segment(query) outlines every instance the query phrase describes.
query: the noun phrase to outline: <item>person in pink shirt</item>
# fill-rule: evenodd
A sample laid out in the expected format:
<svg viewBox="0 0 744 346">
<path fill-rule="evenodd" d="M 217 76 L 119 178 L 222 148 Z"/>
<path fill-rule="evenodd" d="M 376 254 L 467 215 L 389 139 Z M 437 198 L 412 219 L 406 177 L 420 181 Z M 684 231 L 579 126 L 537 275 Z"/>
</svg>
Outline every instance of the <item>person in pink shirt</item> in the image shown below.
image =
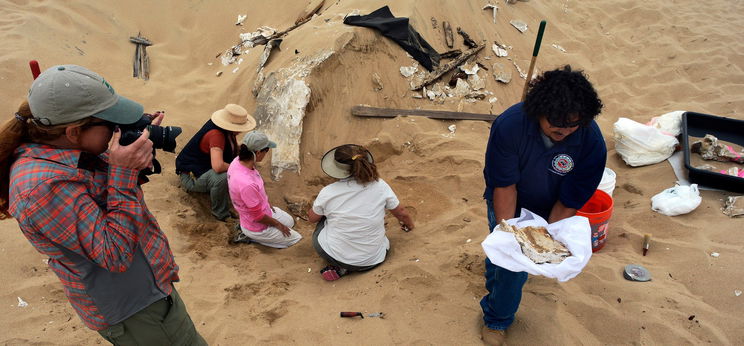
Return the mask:
<svg viewBox="0 0 744 346">
<path fill-rule="evenodd" d="M 232 241 L 236 243 L 248 243 L 255 242 L 267 246 L 277 248 L 286 248 L 300 241 L 302 237 L 299 233 L 293 230 L 294 222 L 293 217 L 280 208 L 271 206 L 265 191 L 263 180 L 255 165 L 264 159 L 271 148 L 275 148 L 276 144 L 261 132 L 255 131 L 245 135 L 241 142 L 238 156 L 230 163 L 227 173 L 229 192 L 233 205 L 239 216 L 239 225 L 240 231 Z"/>
</svg>

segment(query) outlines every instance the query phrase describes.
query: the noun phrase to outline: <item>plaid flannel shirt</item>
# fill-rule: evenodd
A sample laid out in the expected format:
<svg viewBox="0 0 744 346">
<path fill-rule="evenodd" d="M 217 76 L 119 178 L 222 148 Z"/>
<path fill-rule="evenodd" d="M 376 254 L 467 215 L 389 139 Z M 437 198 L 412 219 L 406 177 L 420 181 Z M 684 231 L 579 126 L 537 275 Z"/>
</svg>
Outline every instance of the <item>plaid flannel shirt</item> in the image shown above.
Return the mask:
<svg viewBox="0 0 744 346">
<path fill-rule="evenodd" d="M 111 272 L 125 272 L 132 262 L 134 251 L 138 245 L 144 254 L 154 276 L 155 285 L 168 296 L 172 290 L 172 282 L 178 281 L 178 267 L 175 263 L 167 238 L 146 206 L 141 189 L 137 183 L 138 171 L 131 169 L 107 164 L 107 153 L 97 157 L 77 150 L 63 149 L 37 144 L 23 144 L 15 151 L 16 159 L 11 168 L 9 211 L 18 222 L 21 230 L 34 247 L 42 254 L 49 256 L 49 265 L 59 278 L 71 304 L 86 325 L 93 330 L 100 330 L 108 327 L 91 296 L 87 294 L 83 279 L 71 261 L 64 256 L 60 246 L 88 259 L 97 265 Z"/>
</svg>

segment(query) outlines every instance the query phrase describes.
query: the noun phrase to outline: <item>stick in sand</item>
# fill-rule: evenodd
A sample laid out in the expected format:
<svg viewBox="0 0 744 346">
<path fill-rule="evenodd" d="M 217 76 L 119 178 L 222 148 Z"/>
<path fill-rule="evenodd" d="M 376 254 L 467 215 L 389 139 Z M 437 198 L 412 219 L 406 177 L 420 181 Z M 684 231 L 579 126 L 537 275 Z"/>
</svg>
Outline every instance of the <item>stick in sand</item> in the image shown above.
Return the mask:
<svg viewBox="0 0 744 346">
<path fill-rule="evenodd" d="M 531 62 L 529 67 L 525 84 L 522 95 L 521 102 L 525 100 L 529 84 L 532 78 L 532 75 L 534 71 L 535 64 L 539 51 L 541 44 L 542 39 L 546 24 L 546 20 L 541 20 L 538 32 L 533 51 Z"/>
</svg>

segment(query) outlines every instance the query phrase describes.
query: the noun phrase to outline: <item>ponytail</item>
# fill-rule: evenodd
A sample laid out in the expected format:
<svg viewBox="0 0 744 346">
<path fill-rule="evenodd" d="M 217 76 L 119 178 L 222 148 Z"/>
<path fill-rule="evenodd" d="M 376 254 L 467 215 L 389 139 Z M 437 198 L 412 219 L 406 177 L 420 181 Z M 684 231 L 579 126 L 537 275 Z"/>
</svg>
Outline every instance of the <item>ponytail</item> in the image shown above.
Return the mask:
<svg viewBox="0 0 744 346">
<path fill-rule="evenodd" d="M 375 164 L 370 160 L 371 156 L 366 148 L 358 145 L 348 144 L 350 145 L 344 145 L 337 148 L 334 155 L 335 160 L 341 163 L 351 165 L 350 171 L 351 175 L 358 183 L 364 185 L 379 179 L 379 175 Z"/>
<path fill-rule="evenodd" d="M 364 158 L 354 159 L 352 162 L 351 172 L 352 176 L 356 179 L 359 184 L 365 185 L 371 182 L 379 180 L 379 175 L 377 171 L 375 163 L 370 162 L 366 159 L 366 155 L 364 155 Z"/>
<path fill-rule="evenodd" d="M 254 161 L 256 157 L 255 153 L 253 151 L 249 150 L 245 144 L 241 144 L 239 150 L 238 157 L 240 161 Z"/>
<path fill-rule="evenodd" d="M 9 192 L 10 170 L 12 164 L 15 160 L 14 153 L 19 146 L 23 143 L 34 142 L 38 143 L 55 139 L 64 134 L 67 127 L 75 125 L 83 125 L 91 122 L 94 118 L 88 117 L 72 123 L 56 125 L 43 125 L 34 120 L 28 102 L 24 101 L 19 107 L 13 118 L 10 119 L 0 126 L 0 220 L 13 217 L 8 213 L 9 203 Z"/>
<path fill-rule="evenodd" d="M 9 203 L 9 190 L 10 168 L 14 160 L 13 155 L 18 146 L 28 139 L 28 131 L 29 123 L 33 121 L 31 112 L 27 102 L 23 101 L 14 117 L 8 120 L 0 127 L 0 219 L 6 219 L 11 217 L 8 211 Z"/>
</svg>

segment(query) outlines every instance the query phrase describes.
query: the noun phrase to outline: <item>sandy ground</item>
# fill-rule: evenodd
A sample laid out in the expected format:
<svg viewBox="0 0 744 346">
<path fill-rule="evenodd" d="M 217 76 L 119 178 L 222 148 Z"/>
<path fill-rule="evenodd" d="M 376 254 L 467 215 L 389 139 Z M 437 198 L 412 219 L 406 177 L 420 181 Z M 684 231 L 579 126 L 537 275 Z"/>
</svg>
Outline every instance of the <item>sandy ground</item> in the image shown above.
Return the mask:
<svg viewBox="0 0 744 346">
<path fill-rule="evenodd" d="M 147 201 L 169 238 L 181 269 L 180 291 L 199 330 L 211 344 L 480 344 L 481 312 L 478 301 L 484 293 L 482 241 L 488 233 L 482 191 L 483 156 L 490 124 L 482 121 L 438 121 L 415 116 L 383 120 L 353 118 L 349 111 L 353 105 L 450 110 L 498 114 L 519 99 L 523 84 L 512 62 L 527 70 L 539 20 L 549 22 L 536 68 L 543 71 L 566 63 L 586 71 L 607 107 L 598 120 L 608 146 L 608 166 L 619 174 L 607 246 L 593 257 L 581 275 L 563 284 L 543 277 L 531 277 L 525 287 L 522 304 L 509 335 L 509 344 L 744 344 L 744 297 L 733 292 L 744 289 L 742 219 L 731 219 L 721 213 L 722 199 L 731 193 L 702 191 L 703 203 L 690 214 L 671 218 L 651 211 L 649 198 L 674 184 L 675 176 L 667 162 L 639 168 L 628 168 L 615 153 L 611 125 L 621 116 L 642 122 L 676 109 L 744 119 L 744 77 L 743 2 L 727 0 L 569 1 L 536 0 L 509 5 L 501 3 L 495 25 L 484 1 L 402 0 L 389 3 L 394 14 L 406 17 L 439 53 L 447 50 L 441 30 L 442 20 L 461 27 L 477 41 L 489 41 L 477 59 L 489 68 L 498 58 L 515 74 L 511 84 L 498 84 L 487 70 L 479 72 L 492 95 L 472 103 L 455 96 L 440 102 L 414 98 L 398 68 L 414 63 L 396 44 L 370 29 L 343 25 L 342 16 L 355 10 L 365 14 L 387 4 L 381 0 L 327 0 L 318 17 L 288 34 L 263 71 L 267 75 L 326 48 L 335 52 L 306 78 L 311 90 L 300 143 L 301 173 L 284 172 L 280 180 L 266 183 L 273 204 L 310 203 L 322 186 L 332 181 L 319 170 L 319 158 L 329 148 L 349 141 L 370 146 L 382 175 L 416 217 L 417 229 L 405 234 L 388 218 L 392 252 L 385 263 L 373 271 L 328 283 L 317 274 L 324 264 L 310 246 L 311 224 L 299 219 L 297 228 L 306 238 L 291 249 L 275 250 L 253 245 L 227 245 L 230 226 L 210 219 L 207 198 L 179 191 L 172 153 L 157 154 L 166 171 L 144 187 Z M 183 127 L 182 146 L 212 112 L 230 101 L 253 111 L 258 106 L 251 92 L 262 47 L 249 50 L 240 65 L 223 66 L 215 56 L 238 42 L 238 35 L 266 24 L 281 30 L 291 26 L 306 6 L 306 1 L 44 1 L 0 0 L 0 106 L 5 119 L 13 114 L 32 81 L 26 62 L 36 58 L 43 67 L 66 63 L 80 64 L 104 75 L 120 93 L 143 103 L 147 111 L 167 110 L 167 124 Z M 11 220 L 1 221 L 0 259 L 5 265 L 0 274 L 0 344 L 98 344 L 104 341 L 85 327 L 69 306 L 58 280 Z M 152 41 L 150 81 L 131 78 L 134 45 L 127 38 L 140 32 Z M 654 280 L 646 283 L 629 282 L 622 278 L 622 268 L 632 262 L 649 268 Z M 385 312 L 385 318 L 340 319 L 339 311 Z M 494 40 L 512 47 L 509 60 L 495 57 L 489 46 Z M 640 256 L 643 233 L 654 233 L 648 257 Z M 526 22 L 530 29 L 522 35 L 508 23 L 514 18 Z M 375 72 L 384 86 L 376 92 L 372 79 Z M 247 14 L 243 27 L 234 25 L 238 14 Z M 457 34 L 455 48 L 465 49 Z M 260 167 L 267 178 L 269 162 Z M 18 296 L 29 304 L 19 308 Z"/>
</svg>

